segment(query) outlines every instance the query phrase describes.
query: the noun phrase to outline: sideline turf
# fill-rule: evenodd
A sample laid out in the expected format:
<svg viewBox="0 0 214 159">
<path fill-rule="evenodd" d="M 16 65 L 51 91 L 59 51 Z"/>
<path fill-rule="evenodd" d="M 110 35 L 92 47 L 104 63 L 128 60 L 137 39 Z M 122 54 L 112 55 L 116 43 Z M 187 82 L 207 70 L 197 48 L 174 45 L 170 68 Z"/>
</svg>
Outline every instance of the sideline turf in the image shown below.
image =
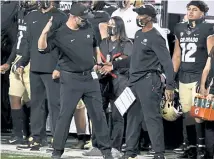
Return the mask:
<svg viewBox="0 0 214 159">
<path fill-rule="evenodd" d="M 39 156 L 41 157 L 35 156 L 28 156 L 24 155 L 12 154 L 2 153 L 1 155 L 1 159 L 51 159 L 47 157 L 43 157 Z"/>
</svg>

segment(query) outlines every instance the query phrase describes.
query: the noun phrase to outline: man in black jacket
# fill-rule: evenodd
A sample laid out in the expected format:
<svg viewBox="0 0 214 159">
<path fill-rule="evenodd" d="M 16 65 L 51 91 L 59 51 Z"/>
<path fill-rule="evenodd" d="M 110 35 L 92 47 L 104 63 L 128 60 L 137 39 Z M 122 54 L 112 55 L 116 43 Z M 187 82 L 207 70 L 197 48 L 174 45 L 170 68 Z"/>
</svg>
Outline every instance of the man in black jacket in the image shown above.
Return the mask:
<svg viewBox="0 0 214 159">
<path fill-rule="evenodd" d="M 26 67 L 30 60 L 31 64 L 30 73 L 31 101 L 31 136 L 29 139 L 29 143 L 28 147 L 32 149 L 38 150 L 41 145 L 41 134 L 43 122 L 45 121 L 45 117 L 42 114 L 44 107 L 46 96 L 48 100 L 48 107 L 51 121 L 52 135 L 54 134 L 56 123 L 60 109 L 59 96 L 59 84 L 58 77 L 59 79 L 58 65 L 59 53 L 58 49 L 50 50 L 51 54 L 41 55 L 38 51 L 38 40 L 41 33 L 48 19 L 52 16 L 54 17 L 53 25 L 50 34 L 62 25 L 67 20 L 67 16 L 56 8 L 57 2 L 51 1 L 39 1 L 38 5 L 40 9 L 33 11 L 25 17 L 26 29 L 27 29 L 26 34 L 23 35 L 22 43 L 24 43 L 24 48 L 22 52 L 22 57 L 18 64 L 17 72 L 22 75 L 25 65 Z"/>
</svg>

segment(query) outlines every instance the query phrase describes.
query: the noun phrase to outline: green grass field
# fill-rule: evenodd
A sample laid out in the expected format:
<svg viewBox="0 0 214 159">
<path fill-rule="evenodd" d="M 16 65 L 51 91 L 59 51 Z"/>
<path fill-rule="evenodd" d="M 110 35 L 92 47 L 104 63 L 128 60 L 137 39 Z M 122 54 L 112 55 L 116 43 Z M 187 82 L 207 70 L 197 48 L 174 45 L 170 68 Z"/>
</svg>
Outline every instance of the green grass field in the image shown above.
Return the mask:
<svg viewBox="0 0 214 159">
<path fill-rule="evenodd" d="M 22 155 L 12 154 L 8 154 L 5 153 L 1 154 L 1 159 L 51 159 L 47 157 L 43 157 L 39 156 L 41 157 L 35 156 L 28 156 Z"/>
</svg>

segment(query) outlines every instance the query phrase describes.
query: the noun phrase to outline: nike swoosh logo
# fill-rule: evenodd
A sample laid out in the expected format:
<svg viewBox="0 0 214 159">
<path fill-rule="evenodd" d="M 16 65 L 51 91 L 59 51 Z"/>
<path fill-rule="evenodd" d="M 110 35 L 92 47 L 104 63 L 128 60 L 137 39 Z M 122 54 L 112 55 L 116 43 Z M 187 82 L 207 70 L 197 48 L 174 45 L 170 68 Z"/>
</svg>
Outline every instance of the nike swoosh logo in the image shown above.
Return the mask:
<svg viewBox="0 0 214 159">
<path fill-rule="evenodd" d="M 141 44 L 145 45 L 146 47 L 146 43 L 141 42 Z"/>
<path fill-rule="evenodd" d="M 72 43 L 75 39 L 72 39 L 74 40 L 71 40 Z"/>
<path fill-rule="evenodd" d="M 13 143 L 17 141 L 18 140 L 9 140 L 9 143 Z"/>
<path fill-rule="evenodd" d="M 36 23 L 38 21 L 33 21 L 33 23 Z"/>
</svg>

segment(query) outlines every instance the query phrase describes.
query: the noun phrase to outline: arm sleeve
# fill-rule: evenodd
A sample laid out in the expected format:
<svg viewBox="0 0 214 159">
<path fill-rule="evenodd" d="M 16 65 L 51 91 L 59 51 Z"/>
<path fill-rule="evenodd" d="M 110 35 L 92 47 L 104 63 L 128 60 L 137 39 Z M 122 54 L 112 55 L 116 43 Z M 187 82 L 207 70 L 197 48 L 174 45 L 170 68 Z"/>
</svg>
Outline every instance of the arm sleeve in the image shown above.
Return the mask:
<svg viewBox="0 0 214 159">
<path fill-rule="evenodd" d="M 60 60 L 62 55 L 59 51 L 59 56 L 55 70 L 61 71 L 60 70 Z"/>
<path fill-rule="evenodd" d="M 114 71 L 115 70 L 121 68 L 130 68 L 130 64 L 131 56 L 128 56 L 128 57 L 121 60 L 115 61 L 112 62 L 113 66 Z"/>
<path fill-rule="evenodd" d="M 179 32 L 178 27 L 179 29 L 179 24 L 177 24 L 174 29 L 174 34 L 176 39 L 180 38 L 179 37 Z"/>
<path fill-rule="evenodd" d="M 93 46 L 94 48 L 99 47 L 98 44 L 98 42 L 97 42 L 95 34 L 93 34 Z"/>
<path fill-rule="evenodd" d="M 214 24 L 209 24 L 208 26 L 207 33 L 207 37 L 213 36 L 214 34 Z"/>
<path fill-rule="evenodd" d="M 158 58 L 164 70 L 166 77 L 166 88 L 171 90 L 174 89 L 174 80 L 173 76 L 174 76 L 173 66 L 169 51 L 168 50 L 166 46 L 164 38 L 162 36 L 158 36 L 154 38 L 157 39 L 152 44 L 152 50 L 154 51 Z"/>
<path fill-rule="evenodd" d="M 58 60 L 55 70 L 61 71 L 60 70 L 59 60 Z"/>
<path fill-rule="evenodd" d="M 25 42 L 22 42 L 23 38 L 23 33 L 26 32 L 26 26 L 22 25 L 19 25 L 19 31 L 16 38 L 16 41 L 12 49 L 11 55 L 10 56 L 7 61 L 7 64 L 11 64 L 15 59 L 16 58 L 16 54 L 22 55 L 22 51 L 26 46 L 25 47 L 26 43 L 27 42 L 23 43 Z"/>
<path fill-rule="evenodd" d="M 133 46 L 132 42 L 127 42 L 124 47 L 123 53 L 128 56 L 131 56 L 132 52 Z"/>
<path fill-rule="evenodd" d="M 12 49 L 12 51 L 6 63 L 10 65 L 11 65 L 11 63 L 15 60 L 16 56 L 16 44 L 15 44 Z"/>
<path fill-rule="evenodd" d="M 22 53 L 22 57 L 21 59 L 18 63 L 18 66 L 23 66 L 23 67 L 27 66 L 30 60 L 30 48 L 31 38 L 32 40 L 31 36 L 30 25 L 29 27 L 28 20 L 26 19 L 24 19 L 24 21 L 26 24 L 26 30 L 22 32 L 23 34 L 22 41 L 21 39 L 19 46 L 21 47 L 19 48 L 21 55 Z"/>
</svg>

